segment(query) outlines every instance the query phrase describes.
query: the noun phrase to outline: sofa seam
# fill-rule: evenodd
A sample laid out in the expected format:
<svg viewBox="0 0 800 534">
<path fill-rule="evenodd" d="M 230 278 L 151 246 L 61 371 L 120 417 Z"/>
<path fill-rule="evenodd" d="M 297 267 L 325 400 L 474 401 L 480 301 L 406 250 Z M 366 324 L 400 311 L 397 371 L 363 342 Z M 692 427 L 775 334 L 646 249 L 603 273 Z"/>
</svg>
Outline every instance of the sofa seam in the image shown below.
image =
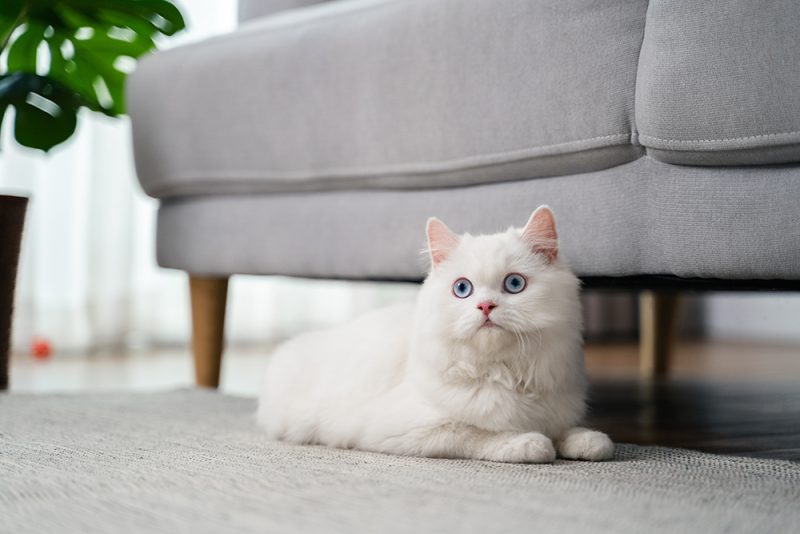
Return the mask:
<svg viewBox="0 0 800 534">
<path fill-rule="evenodd" d="M 738 137 L 711 139 L 686 139 L 686 140 L 670 138 L 662 138 L 645 134 L 639 134 L 639 138 L 641 139 L 683 144 L 692 143 L 708 143 L 734 141 L 742 141 L 754 139 L 772 138 L 790 136 L 800 134 L 800 130 L 765 134 L 761 134 Z"/>
<path fill-rule="evenodd" d="M 636 61 L 636 66 L 633 84 L 632 106 L 631 143 L 635 146 L 641 146 L 641 135 L 638 129 L 638 123 L 637 102 L 639 78 L 642 56 L 642 52 L 644 47 L 648 25 L 648 15 L 650 10 L 651 2 L 648 0 L 644 15 L 644 21 L 642 29 L 642 37 L 640 43 Z"/>
<path fill-rule="evenodd" d="M 599 144 L 592 146 L 584 146 L 588 143 L 605 140 L 622 140 L 629 139 L 631 134 L 627 132 L 618 133 L 520 149 L 516 149 L 477 156 L 433 162 L 429 161 L 400 164 L 394 166 L 353 168 L 336 168 L 296 171 L 258 170 L 259 176 L 272 175 L 273 179 L 291 180 L 323 177 L 353 176 L 362 177 L 378 175 L 383 176 L 388 176 L 405 173 L 422 174 L 431 174 L 475 168 L 497 164 L 511 163 L 531 158 L 537 158 L 573 154 L 590 150 L 616 146 L 612 144 Z M 559 152 L 542 153 L 545 149 L 575 148 Z M 633 145 L 620 144 L 619 146 L 630 146 L 634 148 L 640 148 Z M 283 178 L 273 178 L 281 175 Z"/>
<path fill-rule="evenodd" d="M 640 94 L 640 82 L 642 75 L 643 54 L 647 39 L 647 34 L 650 27 L 650 14 L 653 4 L 653 0 L 648 0 L 644 15 L 641 40 L 637 57 L 633 89 L 633 106 L 632 142 L 634 142 L 645 151 L 645 157 L 647 157 L 647 148 L 643 143 L 643 136 L 639 128 L 639 99 L 644 97 Z M 653 227 L 652 222 L 659 210 L 653 209 L 653 201 L 655 197 L 650 190 L 652 186 L 650 179 L 639 182 L 648 190 L 644 197 L 647 205 L 645 217 L 647 224 L 641 227 L 641 233 L 635 251 L 635 261 L 640 269 L 643 265 L 646 254 L 644 248 L 646 243 L 654 243 Z M 654 252 L 658 254 L 663 253 L 658 246 Z"/>
</svg>

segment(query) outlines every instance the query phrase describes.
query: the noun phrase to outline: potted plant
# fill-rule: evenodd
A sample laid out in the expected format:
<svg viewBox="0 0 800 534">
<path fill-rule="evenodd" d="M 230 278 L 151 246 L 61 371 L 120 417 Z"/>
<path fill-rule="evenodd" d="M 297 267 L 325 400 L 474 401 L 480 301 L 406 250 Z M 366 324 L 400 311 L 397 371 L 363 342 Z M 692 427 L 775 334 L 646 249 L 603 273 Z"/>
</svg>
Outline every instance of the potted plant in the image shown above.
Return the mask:
<svg viewBox="0 0 800 534">
<path fill-rule="evenodd" d="M 79 112 L 82 108 L 116 118 L 125 113 L 125 79 L 138 58 L 156 48 L 156 37 L 172 35 L 186 26 L 178 8 L 170 0 L 0 0 L 0 126 L 13 115 L 13 132 L 15 140 L 21 145 L 46 152 L 70 138 L 76 129 Z M 27 198 L 0 194 L 0 389 L 6 389 L 14 287 Z"/>
</svg>

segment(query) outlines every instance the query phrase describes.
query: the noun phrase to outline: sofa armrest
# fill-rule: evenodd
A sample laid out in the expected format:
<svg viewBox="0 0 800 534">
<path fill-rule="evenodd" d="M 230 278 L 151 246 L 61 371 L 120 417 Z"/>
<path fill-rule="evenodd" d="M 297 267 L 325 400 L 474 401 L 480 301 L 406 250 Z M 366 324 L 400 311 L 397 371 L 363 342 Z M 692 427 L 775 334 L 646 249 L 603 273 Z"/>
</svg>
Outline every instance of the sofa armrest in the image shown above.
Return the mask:
<svg viewBox="0 0 800 534">
<path fill-rule="evenodd" d="M 278 12 L 325 2 L 330 0 L 240 0 L 239 5 L 238 19 L 240 23 L 253 19 L 265 16 Z"/>
</svg>

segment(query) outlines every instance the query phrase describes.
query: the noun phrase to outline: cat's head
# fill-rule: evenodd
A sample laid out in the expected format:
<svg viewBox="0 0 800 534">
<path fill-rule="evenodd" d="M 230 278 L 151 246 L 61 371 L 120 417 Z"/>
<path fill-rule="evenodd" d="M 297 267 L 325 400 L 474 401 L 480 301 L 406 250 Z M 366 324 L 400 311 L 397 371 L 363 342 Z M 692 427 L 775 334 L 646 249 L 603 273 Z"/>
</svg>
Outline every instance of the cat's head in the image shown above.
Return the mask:
<svg viewBox="0 0 800 534">
<path fill-rule="evenodd" d="M 440 219 L 430 218 L 427 224 L 428 250 L 432 266 L 421 292 L 426 324 L 438 335 L 454 341 L 474 344 L 480 348 L 519 343 L 522 337 L 536 337 L 546 330 L 561 327 L 580 329 L 580 312 L 578 296 L 579 282 L 559 257 L 557 233 L 554 216 L 549 207 L 541 206 L 533 213 L 525 226 L 490 235 L 455 234 Z"/>
</svg>

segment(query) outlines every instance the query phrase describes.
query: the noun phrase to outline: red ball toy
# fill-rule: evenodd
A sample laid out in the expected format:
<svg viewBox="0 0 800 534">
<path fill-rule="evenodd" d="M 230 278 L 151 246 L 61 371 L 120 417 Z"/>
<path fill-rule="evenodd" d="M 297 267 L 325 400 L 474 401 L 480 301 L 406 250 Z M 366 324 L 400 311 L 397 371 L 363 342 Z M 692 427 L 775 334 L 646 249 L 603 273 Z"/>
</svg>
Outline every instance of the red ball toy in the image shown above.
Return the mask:
<svg viewBox="0 0 800 534">
<path fill-rule="evenodd" d="M 41 337 L 34 337 L 32 341 L 30 346 L 31 354 L 34 358 L 41 360 L 45 360 L 49 358 L 52 354 L 52 347 L 50 341 L 45 338 Z"/>
</svg>

